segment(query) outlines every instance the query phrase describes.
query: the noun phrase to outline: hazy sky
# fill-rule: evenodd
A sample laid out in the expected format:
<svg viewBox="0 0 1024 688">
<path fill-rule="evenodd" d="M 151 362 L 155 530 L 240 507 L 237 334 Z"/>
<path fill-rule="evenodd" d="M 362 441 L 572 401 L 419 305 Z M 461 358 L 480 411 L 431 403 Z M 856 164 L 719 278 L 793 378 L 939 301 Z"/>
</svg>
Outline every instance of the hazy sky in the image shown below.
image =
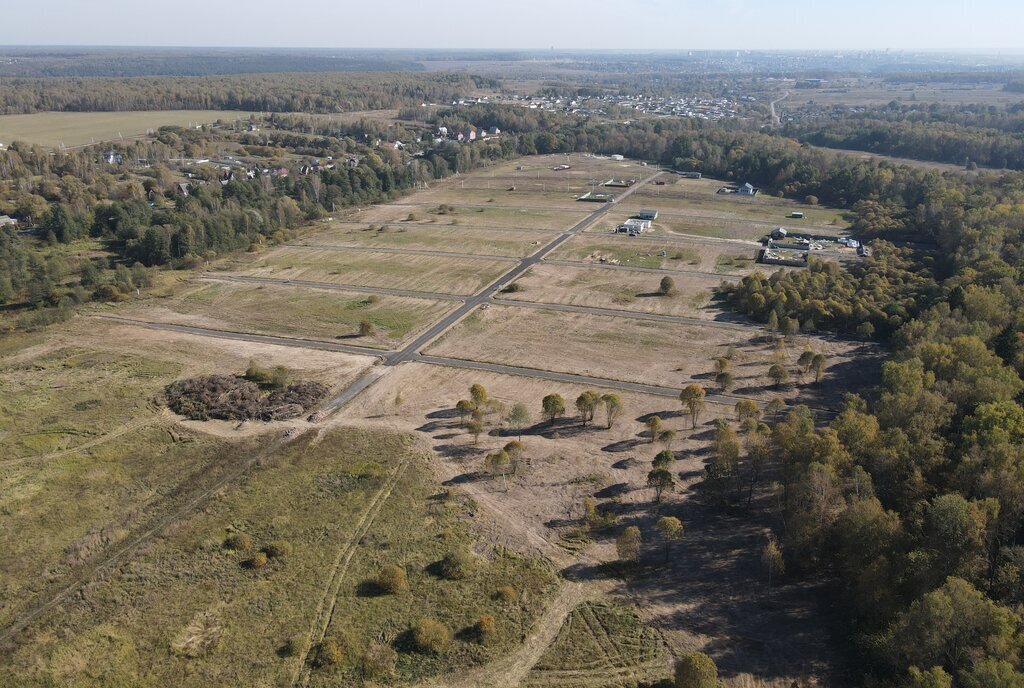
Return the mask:
<svg viewBox="0 0 1024 688">
<path fill-rule="evenodd" d="M 711 49 L 715 48 L 784 49 L 947 49 L 976 52 L 1024 52 L 1024 0 L 692 0 L 380 0 L 179 0 L 161 5 L 133 0 L 0 0 L 4 29 L 0 44 L 322 47 L 459 48 Z"/>
</svg>

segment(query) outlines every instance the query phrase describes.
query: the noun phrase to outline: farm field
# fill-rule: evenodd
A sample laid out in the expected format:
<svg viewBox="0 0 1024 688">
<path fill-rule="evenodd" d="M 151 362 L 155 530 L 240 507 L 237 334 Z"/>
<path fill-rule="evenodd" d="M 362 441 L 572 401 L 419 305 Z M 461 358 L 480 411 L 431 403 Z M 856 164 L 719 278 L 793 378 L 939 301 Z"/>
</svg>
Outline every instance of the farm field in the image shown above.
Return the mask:
<svg viewBox="0 0 1024 688">
<path fill-rule="evenodd" d="M 788 403 L 839 404 L 840 386 L 827 372 L 818 385 L 791 386 L 787 389 L 774 389 L 765 374 L 774 361 L 775 349 L 756 330 L 749 333 L 691 325 L 587 314 L 496 306 L 474 312 L 427 350 L 427 354 L 471 359 L 516 366 L 537 367 L 539 360 L 545 369 L 633 382 L 652 382 L 665 387 L 682 387 L 691 382 L 709 383 L 713 360 L 734 348 L 742 362 L 736 369 L 734 394 L 764 399 L 782 395 Z M 860 345 L 807 337 L 790 345 L 782 355 L 793 363 L 802 350 L 804 340 L 826 355 L 832 366 L 844 370 L 857 367 L 864 354 Z M 558 332 L 557 340 L 551 340 L 545 333 Z"/>
<path fill-rule="evenodd" d="M 245 264 L 241 274 L 252 276 L 302 280 L 448 294 L 471 294 L 496 278 L 511 264 L 503 260 L 456 258 L 428 255 L 401 255 L 390 253 L 349 252 L 326 249 L 313 250 L 290 247 L 274 249 L 250 264 Z"/>
<path fill-rule="evenodd" d="M 350 246 L 354 247 L 411 250 L 426 250 L 496 256 L 522 257 L 532 252 L 555 236 L 555 232 L 520 231 L 513 229 L 486 231 L 478 228 L 439 226 L 415 223 L 404 223 L 399 225 L 389 225 L 372 230 L 358 225 L 335 225 L 304 240 L 304 244 L 312 246 Z"/>
<path fill-rule="evenodd" d="M 250 113 L 229 111 L 173 110 L 166 111 L 110 112 L 49 112 L 13 115 L 0 115 L 0 142 L 7 144 L 16 141 L 23 141 L 47 147 L 78 146 L 95 142 L 135 137 L 162 126 L 183 126 L 214 123 L 218 120 L 231 121 L 248 117 Z"/>
<path fill-rule="evenodd" d="M 713 275 L 704 276 L 689 274 L 672 276 L 676 292 L 668 296 L 657 295 L 662 274 L 594 267 L 574 267 L 544 263 L 531 268 L 529 272 L 517 280 L 518 291 L 500 294 L 502 299 L 543 303 L 551 303 L 606 308 L 628 311 L 713 319 L 722 314 L 719 309 L 710 307 L 715 289 L 719 286 L 721 280 Z"/>
<path fill-rule="evenodd" d="M 394 348 L 404 340 L 441 316 L 453 306 L 450 302 L 381 295 L 358 294 L 350 292 L 301 288 L 278 284 L 260 285 L 210 281 L 203 282 L 173 298 L 147 304 L 134 310 L 120 311 L 121 315 L 151 321 L 227 330 L 327 340 L 348 340 L 361 346 Z M 359 336 L 360 324 L 363 320 L 373 324 L 373 333 Z"/>
<path fill-rule="evenodd" d="M 726 243 L 712 243 L 648 240 L 646 235 L 639 238 L 620 235 L 605 238 L 589 234 L 574 237 L 550 254 L 549 259 L 587 263 L 611 262 L 622 266 L 729 274 L 745 274 L 756 269 L 757 247 L 734 247 Z"/>
<path fill-rule="evenodd" d="M 471 581 L 447 581 L 431 573 L 431 565 L 454 548 L 470 546 L 475 541 L 461 521 L 467 507 L 463 501 L 435 502 L 438 485 L 433 481 L 425 455 L 409 435 L 348 429 L 332 431 L 317 442 L 310 433 L 281 449 L 275 459 L 206 509 L 180 522 L 173 532 L 90 590 L 88 602 L 73 598 L 51 612 L 0 669 L 3 682 L 62 683 L 71 676 L 138 685 L 177 685 L 200 680 L 204 685 L 279 684 L 292 682 L 306 660 L 311 636 L 316 643 L 323 634 L 313 622 L 326 590 L 336 583 L 346 604 L 337 610 L 345 629 L 328 627 L 328 637 L 339 637 L 350 659 L 314 673 L 311 685 L 333 685 L 351 680 L 364 652 L 374 643 L 403 632 L 424 616 L 435 617 L 457 630 L 489 611 L 502 614 L 500 629 L 487 645 L 461 638 L 436 659 L 404 652 L 393 677 L 401 682 L 483 662 L 512 648 L 554 587 L 553 572 L 540 560 L 497 551 L 483 559 Z M 395 563 L 409 571 L 409 591 L 398 596 L 366 592 L 368 579 L 375 578 L 382 563 Z M 515 611 L 492 599 L 494 590 L 513 583 L 519 593 Z M 371 511 L 374 515 L 361 541 L 353 541 L 352 524 Z M 257 568 L 250 563 L 256 552 L 273 545 L 279 553 Z M 252 545 L 231 547 L 224 544 L 231 533 L 247 535 Z M 339 569 L 331 562 L 351 548 L 352 566 Z M 35 663 L 32 657 L 47 657 L 46 663 Z M 374 511 L 377 496 L 386 497 Z"/>
</svg>

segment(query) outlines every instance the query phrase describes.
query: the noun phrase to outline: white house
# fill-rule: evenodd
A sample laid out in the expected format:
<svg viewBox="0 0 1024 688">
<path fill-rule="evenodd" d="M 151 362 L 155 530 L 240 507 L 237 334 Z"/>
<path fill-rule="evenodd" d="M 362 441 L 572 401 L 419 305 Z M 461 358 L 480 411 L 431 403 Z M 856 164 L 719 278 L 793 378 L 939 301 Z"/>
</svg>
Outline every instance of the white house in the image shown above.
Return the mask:
<svg viewBox="0 0 1024 688">
<path fill-rule="evenodd" d="M 740 195 L 755 196 L 760 190 L 753 186 L 749 183 L 746 183 L 735 192 Z"/>
<path fill-rule="evenodd" d="M 18 224 L 18 220 L 17 220 L 6 215 L 0 215 L 0 227 L 9 226 L 14 226 Z"/>
</svg>

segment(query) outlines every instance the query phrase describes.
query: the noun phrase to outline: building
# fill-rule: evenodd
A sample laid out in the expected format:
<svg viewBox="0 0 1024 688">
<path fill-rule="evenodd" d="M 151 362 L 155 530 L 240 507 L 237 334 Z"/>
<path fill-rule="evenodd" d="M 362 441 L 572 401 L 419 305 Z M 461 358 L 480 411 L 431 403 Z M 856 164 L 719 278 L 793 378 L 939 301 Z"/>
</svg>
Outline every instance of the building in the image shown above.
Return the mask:
<svg viewBox="0 0 1024 688">
<path fill-rule="evenodd" d="M 794 211 L 790 214 L 790 218 L 797 219 L 803 219 L 804 217 L 804 213 L 800 211 Z"/>
<path fill-rule="evenodd" d="M 759 191 L 759 189 L 753 186 L 749 183 L 745 183 L 745 184 L 737 189 L 736 193 L 740 195 L 749 196 L 756 196 Z"/>
<path fill-rule="evenodd" d="M 676 174 L 682 178 L 687 179 L 702 179 L 702 173 L 698 172 L 693 172 L 677 171 Z"/>
<path fill-rule="evenodd" d="M 107 164 L 114 165 L 121 165 L 123 161 L 121 153 L 117 151 L 106 151 L 103 155 L 104 160 Z"/>
<path fill-rule="evenodd" d="M 176 192 L 182 196 L 186 197 L 190 195 L 190 183 L 179 183 L 176 187 Z"/>
<path fill-rule="evenodd" d="M 627 188 L 632 186 L 636 183 L 637 179 L 616 179 L 614 178 L 603 182 L 602 186 L 620 188 Z"/>
<path fill-rule="evenodd" d="M 617 226 L 616 233 L 624 233 L 633 236 L 651 230 L 651 220 L 632 218 L 627 220 L 623 223 Z"/>
<path fill-rule="evenodd" d="M 614 198 L 613 194 L 591 191 L 590 191 L 577 198 L 578 201 L 591 202 L 598 202 L 603 203 L 612 202 Z"/>
<path fill-rule="evenodd" d="M 644 209 L 639 211 L 635 216 L 641 220 L 652 221 L 658 219 L 658 211 L 656 210 Z"/>
<path fill-rule="evenodd" d="M 614 154 L 610 156 L 611 159 L 617 161 L 622 161 L 625 159 L 623 155 L 619 154 Z"/>
<path fill-rule="evenodd" d="M 788 233 L 786 229 L 781 227 L 776 227 L 778 228 L 773 229 L 770 236 L 774 239 L 786 238 Z"/>
<path fill-rule="evenodd" d="M 6 215 L 0 215 L 0 227 L 9 226 L 16 226 L 19 221 Z"/>
</svg>

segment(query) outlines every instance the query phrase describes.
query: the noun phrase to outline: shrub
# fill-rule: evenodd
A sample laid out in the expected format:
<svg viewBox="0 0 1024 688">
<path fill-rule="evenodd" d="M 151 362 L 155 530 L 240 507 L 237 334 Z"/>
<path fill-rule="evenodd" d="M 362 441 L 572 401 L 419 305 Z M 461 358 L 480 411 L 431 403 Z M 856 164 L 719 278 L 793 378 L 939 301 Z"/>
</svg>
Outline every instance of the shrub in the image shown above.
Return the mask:
<svg viewBox="0 0 1024 688">
<path fill-rule="evenodd" d="M 495 594 L 495 599 L 504 602 L 512 602 L 516 600 L 518 596 L 516 589 L 511 585 L 505 585 L 498 589 Z"/>
<path fill-rule="evenodd" d="M 677 661 L 675 666 L 674 687 L 679 688 L 719 688 L 717 667 L 712 659 L 706 654 L 699 652 L 690 652 Z"/>
<path fill-rule="evenodd" d="M 394 674 L 397 658 L 397 652 L 389 646 L 379 643 L 374 643 L 367 649 L 362 658 L 362 668 L 364 675 L 369 678 L 387 678 Z"/>
<path fill-rule="evenodd" d="M 492 641 L 497 630 L 495 616 L 488 614 L 483 614 L 474 625 L 474 631 L 476 636 L 480 642 L 485 644 Z"/>
<path fill-rule="evenodd" d="M 382 567 L 377 578 L 377 585 L 384 593 L 395 594 L 407 591 L 409 588 L 406 573 L 402 568 L 392 564 L 389 564 Z"/>
<path fill-rule="evenodd" d="M 270 544 L 263 548 L 263 552 L 270 558 L 274 559 L 279 558 L 284 558 L 292 555 L 294 548 L 290 542 L 284 540 L 280 540 L 269 543 Z"/>
<path fill-rule="evenodd" d="M 444 650 L 450 640 L 450 632 L 443 624 L 433 619 L 427 618 L 419 621 L 412 627 L 412 637 L 416 648 L 422 652 L 438 653 Z"/>
<path fill-rule="evenodd" d="M 327 396 L 330 388 L 318 382 L 298 382 L 264 396 L 258 384 L 250 379 L 235 376 L 211 375 L 173 382 L 165 388 L 164 396 L 168 407 L 174 412 L 193 420 L 221 419 L 226 420 L 272 420 L 299 417 L 305 410 L 314 406 Z M 282 367 L 268 373 L 257 366 L 250 365 L 245 377 L 267 380 L 266 385 L 281 387 L 286 383 L 287 371 Z"/>
<path fill-rule="evenodd" d="M 251 550 L 254 545 L 253 539 L 248 535 L 244 533 L 232 533 L 225 539 L 224 544 L 225 548 L 237 551 L 246 551 Z"/>
<path fill-rule="evenodd" d="M 326 667 L 335 665 L 341 662 L 344 658 L 344 654 L 341 646 L 336 639 L 332 637 L 327 637 L 318 645 L 315 653 L 314 664 L 319 667 Z"/>
<path fill-rule="evenodd" d="M 288 639 L 282 646 L 279 651 L 279 654 L 283 657 L 296 657 L 302 650 L 302 641 L 298 638 L 293 638 Z"/>
<path fill-rule="evenodd" d="M 359 335 L 362 337 L 366 337 L 374 335 L 375 329 L 374 324 L 369 320 L 364 319 L 360 322 L 359 327 Z"/>
<path fill-rule="evenodd" d="M 461 548 L 445 555 L 439 565 L 439 569 L 441 576 L 450 580 L 463 580 L 471 576 L 476 567 L 476 557 L 467 549 Z"/>
<path fill-rule="evenodd" d="M 261 551 L 256 553 L 246 562 L 246 566 L 251 569 L 258 570 L 264 568 L 269 562 L 267 555 Z"/>
</svg>

